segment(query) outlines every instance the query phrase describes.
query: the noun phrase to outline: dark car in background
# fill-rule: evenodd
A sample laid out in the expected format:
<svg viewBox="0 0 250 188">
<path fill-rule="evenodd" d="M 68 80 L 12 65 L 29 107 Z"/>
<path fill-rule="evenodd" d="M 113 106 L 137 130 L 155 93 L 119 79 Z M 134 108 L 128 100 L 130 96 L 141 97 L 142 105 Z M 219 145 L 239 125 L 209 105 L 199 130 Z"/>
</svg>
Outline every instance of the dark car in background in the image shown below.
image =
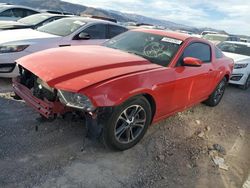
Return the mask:
<svg viewBox="0 0 250 188">
<path fill-rule="evenodd" d="M 27 16 L 35 14 L 40 13 L 40 11 L 27 7 L 18 5 L 4 4 L 0 4 L 0 20 L 13 20 L 15 21 L 21 18 L 23 18 Z"/>
</svg>

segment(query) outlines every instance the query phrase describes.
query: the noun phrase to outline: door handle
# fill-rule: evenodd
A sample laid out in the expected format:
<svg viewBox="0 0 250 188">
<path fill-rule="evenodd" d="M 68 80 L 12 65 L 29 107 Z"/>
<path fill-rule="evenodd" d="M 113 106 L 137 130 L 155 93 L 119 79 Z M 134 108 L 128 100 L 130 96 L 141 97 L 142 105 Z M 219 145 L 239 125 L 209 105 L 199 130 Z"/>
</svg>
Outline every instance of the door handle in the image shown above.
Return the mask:
<svg viewBox="0 0 250 188">
<path fill-rule="evenodd" d="M 72 46 L 69 44 L 65 44 L 63 45 L 59 45 L 59 47 L 63 47 Z"/>
</svg>

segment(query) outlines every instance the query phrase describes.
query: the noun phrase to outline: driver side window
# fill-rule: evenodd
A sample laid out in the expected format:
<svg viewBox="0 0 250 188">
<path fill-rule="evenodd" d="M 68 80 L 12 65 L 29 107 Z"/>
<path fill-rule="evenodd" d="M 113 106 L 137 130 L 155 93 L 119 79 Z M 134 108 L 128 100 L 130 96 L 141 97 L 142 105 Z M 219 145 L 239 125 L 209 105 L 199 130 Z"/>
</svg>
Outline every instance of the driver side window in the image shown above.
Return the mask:
<svg viewBox="0 0 250 188">
<path fill-rule="evenodd" d="M 196 58 L 201 60 L 202 62 L 207 63 L 211 62 L 211 49 L 209 45 L 204 43 L 198 42 L 197 42 L 190 44 L 184 51 L 184 52 L 181 57 L 179 61 L 177 66 L 182 66 L 183 64 L 183 59 L 186 57 L 191 57 Z"/>
<path fill-rule="evenodd" d="M 13 9 L 13 13 L 15 17 L 20 18 L 22 18 L 26 16 L 25 11 L 25 9 L 18 8 L 14 8 L 16 9 Z"/>
<path fill-rule="evenodd" d="M 94 25 L 93 25 L 89 27 L 82 31 L 82 32 L 87 33 L 90 37 L 90 39 L 104 39 L 108 38 L 106 36 L 106 25 L 104 24 L 96 24 Z"/>
</svg>

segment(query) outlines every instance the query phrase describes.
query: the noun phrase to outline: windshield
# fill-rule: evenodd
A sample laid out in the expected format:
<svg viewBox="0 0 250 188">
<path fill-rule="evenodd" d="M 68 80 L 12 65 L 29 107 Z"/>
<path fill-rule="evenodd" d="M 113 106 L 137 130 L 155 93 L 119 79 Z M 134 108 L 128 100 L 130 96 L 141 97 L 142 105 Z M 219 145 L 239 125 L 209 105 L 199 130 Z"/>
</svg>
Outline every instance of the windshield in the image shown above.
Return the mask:
<svg viewBox="0 0 250 188">
<path fill-rule="evenodd" d="M 7 10 L 5 7 L 0 5 L 0 12 L 4 11 L 2 10 Z"/>
<path fill-rule="evenodd" d="M 203 36 L 204 39 L 216 41 L 221 41 L 222 42 L 227 40 L 228 38 L 228 36 L 216 35 L 212 35 L 206 34 L 208 35 Z"/>
<path fill-rule="evenodd" d="M 49 15 L 43 15 L 39 14 L 36 14 L 29 16 L 18 20 L 18 22 L 29 25 L 36 25 L 46 20 L 51 17 L 53 16 Z"/>
<path fill-rule="evenodd" d="M 55 21 L 51 23 L 50 23 L 38 28 L 37 30 L 43 32 L 60 36 L 67 36 L 74 32 L 80 28 L 84 25 L 87 24 L 81 20 L 83 19 L 80 19 L 64 18 Z"/>
<path fill-rule="evenodd" d="M 225 42 L 218 45 L 218 46 L 222 51 L 226 52 L 235 53 L 237 54 L 250 56 L 250 46 L 248 46 L 243 44 L 239 44 L 227 43 Z"/>
<path fill-rule="evenodd" d="M 104 42 L 104 46 L 106 46 L 110 48 L 118 49 L 126 52 L 135 54 L 144 58 L 148 60 L 153 63 L 163 66 L 167 66 L 169 64 L 181 45 L 182 41 L 175 39 L 154 34 L 142 32 L 132 31 L 128 31 L 112 39 L 105 43 Z"/>
</svg>

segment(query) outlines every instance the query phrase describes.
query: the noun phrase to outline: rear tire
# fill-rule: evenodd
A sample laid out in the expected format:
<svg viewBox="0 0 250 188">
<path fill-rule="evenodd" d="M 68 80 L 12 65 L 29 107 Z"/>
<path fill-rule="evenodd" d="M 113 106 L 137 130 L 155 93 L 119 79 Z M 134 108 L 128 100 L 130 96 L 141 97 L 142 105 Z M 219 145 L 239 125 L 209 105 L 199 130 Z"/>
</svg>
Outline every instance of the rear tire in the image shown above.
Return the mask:
<svg viewBox="0 0 250 188">
<path fill-rule="evenodd" d="M 211 107 L 217 106 L 220 102 L 224 94 L 227 81 L 225 77 L 224 77 L 217 86 L 213 92 L 206 101 L 203 102 L 208 106 L 212 106 Z"/>
<path fill-rule="evenodd" d="M 103 127 L 103 139 L 104 143 L 108 148 L 122 151 L 130 148 L 137 144 L 141 140 L 145 134 L 149 125 L 150 125 L 152 117 L 151 108 L 150 104 L 144 96 L 138 96 L 127 101 L 121 105 L 114 108 L 113 112 L 107 122 Z"/>
</svg>

